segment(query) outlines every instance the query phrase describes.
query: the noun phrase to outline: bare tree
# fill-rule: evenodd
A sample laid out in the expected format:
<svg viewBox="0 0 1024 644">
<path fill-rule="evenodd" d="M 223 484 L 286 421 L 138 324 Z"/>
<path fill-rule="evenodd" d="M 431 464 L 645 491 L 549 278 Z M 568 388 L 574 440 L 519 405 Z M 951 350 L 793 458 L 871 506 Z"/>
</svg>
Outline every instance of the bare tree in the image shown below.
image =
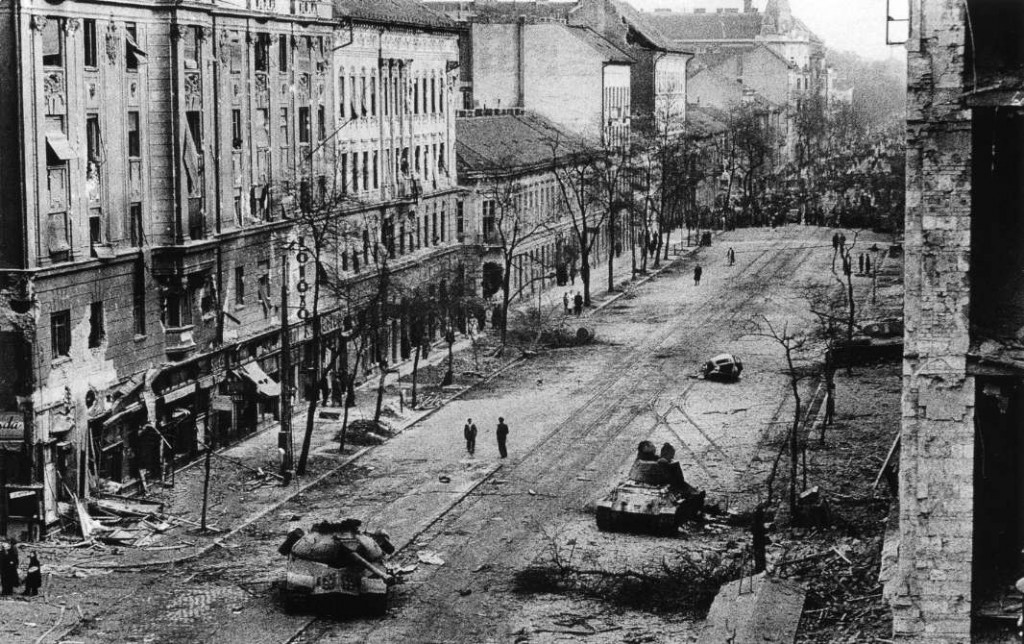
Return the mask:
<svg viewBox="0 0 1024 644">
<path fill-rule="evenodd" d="M 769 122 L 770 111 L 754 103 L 743 103 L 732 108 L 728 115 L 729 140 L 726 156 L 726 162 L 730 177 L 727 194 L 731 196 L 734 180 L 739 177 L 743 195 L 742 205 L 744 218 L 751 220 L 751 208 L 755 207 L 756 199 L 759 193 L 759 180 L 770 168 L 770 163 L 777 147 L 778 133 Z"/>
<path fill-rule="evenodd" d="M 595 150 L 584 147 L 582 143 L 561 137 L 550 140 L 552 155 L 552 169 L 556 180 L 562 214 L 570 217 L 574 239 L 580 256 L 580 275 L 584 288 L 583 297 L 585 306 L 591 306 L 591 259 L 595 244 L 597 231 L 606 224 L 609 214 L 601 198 L 601 165 L 605 160 Z"/>
<path fill-rule="evenodd" d="M 797 516 L 797 496 L 798 464 L 801 451 L 800 430 L 803 407 L 799 384 L 807 377 L 807 371 L 799 368 L 797 364 L 798 356 L 804 349 L 808 341 L 806 336 L 799 335 L 791 331 L 787 322 L 780 326 L 772 323 L 765 315 L 755 322 L 758 329 L 757 335 L 770 339 L 782 349 L 785 362 L 785 369 L 794 403 L 794 407 L 791 426 L 786 438 L 789 446 L 790 466 L 789 503 L 791 516 Z M 774 467 L 767 483 L 770 504 L 772 487 L 775 474 Z"/>
<path fill-rule="evenodd" d="M 543 211 L 530 206 L 527 201 L 525 182 L 529 179 L 514 171 L 511 163 L 503 164 L 507 169 L 488 174 L 483 194 L 485 207 L 483 226 L 484 244 L 496 244 L 500 251 L 502 263 L 501 287 L 502 295 L 500 330 L 501 345 L 505 345 L 507 338 L 509 302 L 526 286 L 522 285 L 516 294 L 511 289 L 513 266 L 517 260 L 536 262 L 540 270 L 540 276 L 531 278 L 530 282 L 546 279 L 552 267 L 540 265 L 538 260 L 532 259 L 522 251 L 537 241 L 551 234 L 559 225 L 559 210 Z"/>
</svg>

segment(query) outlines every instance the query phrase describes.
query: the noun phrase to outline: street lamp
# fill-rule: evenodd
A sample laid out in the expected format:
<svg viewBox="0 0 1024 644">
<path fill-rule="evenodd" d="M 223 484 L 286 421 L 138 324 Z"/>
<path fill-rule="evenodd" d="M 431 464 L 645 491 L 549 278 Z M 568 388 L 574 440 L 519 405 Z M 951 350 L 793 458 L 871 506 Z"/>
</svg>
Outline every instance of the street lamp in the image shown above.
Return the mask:
<svg viewBox="0 0 1024 644">
<path fill-rule="evenodd" d="M 873 244 L 869 249 L 871 260 L 872 296 L 872 304 L 875 304 L 876 300 L 877 280 L 877 272 L 880 250 L 877 244 Z"/>
</svg>

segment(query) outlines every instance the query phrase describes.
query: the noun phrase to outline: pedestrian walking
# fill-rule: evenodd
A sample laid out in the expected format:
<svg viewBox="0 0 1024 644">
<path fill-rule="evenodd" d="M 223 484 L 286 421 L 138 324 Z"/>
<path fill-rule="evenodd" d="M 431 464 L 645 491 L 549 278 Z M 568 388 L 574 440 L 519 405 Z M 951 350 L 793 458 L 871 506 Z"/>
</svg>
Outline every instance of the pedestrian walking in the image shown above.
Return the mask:
<svg viewBox="0 0 1024 644">
<path fill-rule="evenodd" d="M 23 595 L 27 596 L 37 596 L 42 583 L 41 570 L 41 565 L 34 551 L 30 555 L 27 573 L 24 582 L 25 586 Z"/>
<path fill-rule="evenodd" d="M 835 407 L 835 387 L 834 383 L 829 383 L 826 390 L 825 409 L 825 414 L 823 422 L 824 425 L 829 426 L 833 425 L 834 421 Z"/>
<path fill-rule="evenodd" d="M 466 449 L 470 456 L 475 455 L 475 444 L 477 433 L 477 428 L 470 417 L 464 427 L 464 435 L 466 442 Z"/>
<path fill-rule="evenodd" d="M 14 588 L 20 585 L 20 581 L 18 577 L 18 555 L 17 550 L 14 544 L 7 540 L 3 540 L 0 544 L 0 595 L 12 595 Z"/>
<path fill-rule="evenodd" d="M 729 265 L 730 266 L 734 265 L 735 261 L 735 253 L 734 248 L 730 247 L 727 252 L 727 256 Z"/>
<path fill-rule="evenodd" d="M 839 247 L 840 251 L 845 251 L 846 238 L 844 233 L 839 233 Z"/>
<path fill-rule="evenodd" d="M 575 285 L 575 280 L 577 273 L 577 269 L 575 264 L 571 264 L 569 272 L 571 285 Z"/>
<path fill-rule="evenodd" d="M 503 417 L 499 417 L 496 432 L 498 446 L 500 457 L 504 459 L 507 457 L 507 453 L 506 442 L 509 431 L 507 424 L 505 424 Z"/>
<path fill-rule="evenodd" d="M 578 318 L 580 316 L 583 308 L 583 303 L 584 301 L 582 295 L 577 291 L 573 299 L 574 309 L 575 314 Z"/>
<path fill-rule="evenodd" d="M 568 292 L 563 292 L 563 300 L 564 314 L 568 316 L 569 310 L 569 299 Z"/>
<path fill-rule="evenodd" d="M 834 251 L 837 251 L 839 247 L 839 235 L 838 233 L 834 233 L 832 239 L 832 244 Z"/>
<path fill-rule="evenodd" d="M 695 266 L 693 274 L 694 278 L 694 284 L 699 286 L 701 279 L 703 270 L 700 264 Z"/>
</svg>

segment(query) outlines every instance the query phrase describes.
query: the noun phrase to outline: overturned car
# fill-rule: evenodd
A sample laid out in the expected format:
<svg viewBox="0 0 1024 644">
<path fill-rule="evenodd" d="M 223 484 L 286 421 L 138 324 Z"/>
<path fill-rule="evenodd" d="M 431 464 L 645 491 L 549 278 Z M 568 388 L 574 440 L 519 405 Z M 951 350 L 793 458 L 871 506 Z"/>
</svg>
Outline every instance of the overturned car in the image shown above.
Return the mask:
<svg viewBox="0 0 1024 644">
<path fill-rule="evenodd" d="M 686 483 L 679 463 L 674 460 L 675 449 L 668 443 L 664 444 L 659 455 L 650 441 L 643 441 L 639 444 L 637 457 L 628 474 L 626 479 L 599 501 L 596 508 L 597 527 L 603 531 L 638 531 L 669 535 L 676 534 L 680 523 L 700 518 L 704 507 L 706 493 Z"/>
<path fill-rule="evenodd" d="M 385 561 L 395 550 L 386 533 L 381 531 L 372 533 L 361 530 L 361 520 L 346 519 L 340 522 L 325 521 L 313 525 L 308 534 L 299 528 L 292 530 L 279 548 L 279 553 L 288 557 L 285 570 L 279 586 L 286 608 L 293 611 L 302 608 L 322 609 L 340 612 L 347 610 L 378 616 L 386 614 L 391 586 L 397 582 L 397 578 L 387 569 Z"/>
<path fill-rule="evenodd" d="M 705 362 L 700 371 L 706 380 L 734 381 L 738 380 L 743 369 L 743 365 L 741 361 L 733 355 L 728 353 L 724 353 L 715 356 Z"/>
</svg>

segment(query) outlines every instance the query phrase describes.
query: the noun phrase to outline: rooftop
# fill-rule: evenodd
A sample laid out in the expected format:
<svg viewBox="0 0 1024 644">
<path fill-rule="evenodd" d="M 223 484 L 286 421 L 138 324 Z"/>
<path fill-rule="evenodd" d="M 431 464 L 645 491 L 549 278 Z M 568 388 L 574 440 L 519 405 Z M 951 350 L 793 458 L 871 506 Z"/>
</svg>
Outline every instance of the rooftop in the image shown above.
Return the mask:
<svg viewBox="0 0 1024 644">
<path fill-rule="evenodd" d="M 459 173 L 495 173 L 541 169 L 551 164 L 556 157 L 561 158 L 580 148 L 581 143 L 578 138 L 566 133 L 549 121 L 535 114 L 516 110 L 491 115 L 456 118 L 456 141 L 457 161 Z"/>
<path fill-rule="evenodd" d="M 335 18 L 411 27 L 453 30 L 457 28 L 457 24 L 441 12 L 433 10 L 418 0 L 333 0 Z"/>
<path fill-rule="evenodd" d="M 702 14 L 688 13 L 662 13 L 650 14 L 648 18 L 666 37 L 677 42 L 722 40 L 742 40 L 753 41 L 761 32 L 763 15 L 756 12 L 743 13 Z"/>
</svg>

